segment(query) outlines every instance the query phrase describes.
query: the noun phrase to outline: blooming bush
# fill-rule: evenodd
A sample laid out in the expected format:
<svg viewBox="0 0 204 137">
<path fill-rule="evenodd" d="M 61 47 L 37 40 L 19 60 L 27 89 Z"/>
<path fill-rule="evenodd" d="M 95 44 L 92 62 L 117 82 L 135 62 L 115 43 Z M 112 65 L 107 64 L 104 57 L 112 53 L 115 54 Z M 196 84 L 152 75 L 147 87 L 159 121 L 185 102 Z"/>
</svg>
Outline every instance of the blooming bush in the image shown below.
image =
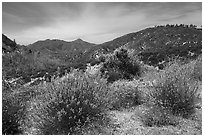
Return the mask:
<svg viewBox="0 0 204 137">
<path fill-rule="evenodd" d="M 81 72 L 76 71 L 69 75 L 63 80 L 47 84 L 38 88 L 38 89 L 42 94 L 33 99 L 28 106 L 24 120 L 21 121 L 21 127 L 25 134 L 74 134 L 78 129 L 82 128 L 91 123 L 95 121 L 104 121 L 108 120 L 106 117 L 105 110 L 107 109 L 107 105 L 106 96 L 108 92 L 108 88 L 106 85 L 106 81 L 98 76 L 94 78 L 90 75 L 86 75 Z"/>
<path fill-rule="evenodd" d="M 197 84 L 193 81 L 192 80 L 191 74 L 193 71 L 193 67 L 186 65 L 172 64 L 172 65 L 165 69 L 163 78 L 157 86 L 155 86 L 155 91 L 151 93 L 151 99 L 156 106 L 160 106 L 169 111 L 173 114 L 175 115 L 179 115 L 185 117 L 187 117 L 193 113 L 194 113 L 195 106 L 194 108 L 195 102 L 195 95 L 197 91 Z"/>
<path fill-rule="evenodd" d="M 129 81 L 120 80 L 115 82 L 110 86 L 111 88 L 111 92 L 110 90 L 108 98 L 110 102 L 109 104 L 111 105 L 111 109 L 118 109 L 127 108 L 138 105 L 142 103 L 142 98 L 141 93 L 134 84 L 133 86 Z"/>
<path fill-rule="evenodd" d="M 196 82 L 192 79 L 193 67 L 187 64 L 188 65 L 182 65 L 176 61 L 162 71 L 160 75 L 161 75 L 159 82 L 155 85 L 154 86 L 154 90 L 152 90 L 149 94 L 147 101 L 147 103 L 150 107 L 151 108 L 146 111 L 145 111 L 143 116 L 142 117 L 143 121 L 145 125 L 149 126 L 158 125 L 156 126 L 167 125 L 171 125 L 172 123 L 172 116 L 180 116 L 185 118 L 189 118 L 195 111 L 195 106 L 197 87 L 198 89 Z M 173 124 L 175 124 L 174 122 L 173 120 Z"/>
</svg>

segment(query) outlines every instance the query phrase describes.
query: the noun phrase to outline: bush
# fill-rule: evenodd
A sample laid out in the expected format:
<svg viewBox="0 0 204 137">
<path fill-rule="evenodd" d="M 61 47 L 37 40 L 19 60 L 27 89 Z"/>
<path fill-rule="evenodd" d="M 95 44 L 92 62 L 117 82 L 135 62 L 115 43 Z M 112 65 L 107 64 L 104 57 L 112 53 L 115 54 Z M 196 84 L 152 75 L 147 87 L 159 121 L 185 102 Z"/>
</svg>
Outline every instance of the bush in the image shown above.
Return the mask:
<svg viewBox="0 0 204 137">
<path fill-rule="evenodd" d="M 111 109 L 115 109 L 118 110 L 124 108 L 130 108 L 130 107 L 138 105 L 142 103 L 141 94 L 141 93 L 134 84 L 132 85 L 131 86 L 130 82 L 118 81 L 116 82 L 114 82 L 111 86 L 111 92 L 110 90 L 108 98 L 110 102 L 108 103 L 111 105 Z"/>
<path fill-rule="evenodd" d="M 3 56 L 2 57 L 2 64 L 3 64 L 2 68 L 2 72 L 4 72 L 6 77 L 5 76 L 6 79 L 11 77 L 11 78 L 20 76 L 21 75 L 25 73 L 34 71 L 34 67 L 31 63 L 31 60 L 30 60 L 20 53 L 16 52 L 13 52 L 6 54 Z"/>
<path fill-rule="evenodd" d="M 197 91 L 197 86 L 191 77 L 192 67 L 187 65 L 172 64 L 172 65 L 165 69 L 164 75 L 159 85 L 155 86 L 155 91 L 151 92 L 151 99 L 150 99 L 154 105 L 166 110 L 167 110 L 174 115 L 178 115 L 183 117 L 186 118 L 195 112 L 195 95 Z"/>
<path fill-rule="evenodd" d="M 157 107 L 153 106 L 143 111 L 141 116 L 139 117 L 141 117 L 141 121 L 143 122 L 145 126 L 150 126 L 148 127 L 156 126 L 160 127 L 161 126 L 171 125 L 175 125 L 179 124 L 177 122 L 167 110 L 160 108 L 162 107 Z"/>
<path fill-rule="evenodd" d="M 94 78 L 92 76 L 86 75 L 80 72 L 74 72 L 68 76 L 64 80 L 58 81 L 41 86 L 37 90 L 43 94 L 33 99 L 28 106 L 24 120 L 21 121 L 21 128 L 24 132 L 24 134 L 74 134 L 80 130 L 78 129 L 85 127 L 90 124 L 96 121 L 104 121 L 108 120 L 105 113 L 107 106 L 106 96 L 108 92 L 108 89 L 106 85 L 106 81 L 98 76 Z"/>
<path fill-rule="evenodd" d="M 21 133 L 23 131 L 19 130 L 20 123 L 19 125 L 18 121 L 19 123 L 19 113 L 21 109 L 20 105 L 14 103 L 9 99 L 7 99 L 3 98 L 2 101 L 2 134 L 4 134 L 13 135 Z"/>
<path fill-rule="evenodd" d="M 194 67 L 194 71 L 193 75 L 195 79 L 200 79 L 198 80 L 202 81 L 202 56 L 200 56 L 196 59 Z"/>
<path fill-rule="evenodd" d="M 105 73 L 105 71 L 108 78 L 108 82 L 113 82 L 120 79 L 131 79 L 135 76 L 140 76 L 141 74 L 141 69 L 139 61 L 135 58 L 131 50 L 120 48 L 122 49 L 115 50 L 115 52 L 114 53 L 109 55 L 110 56 L 106 56 L 106 60 L 103 64 L 103 66 L 101 70 L 102 73 Z"/>
<path fill-rule="evenodd" d="M 2 94 L 2 134 L 10 134 L 8 135 L 22 134 L 23 132 L 20 128 L 20 122 L 23 118 L 25 115 L 25 111 L 27 103 L 31 97 L 34 97 L 36 93 L 31 89 L 28 89 L 24 91 L 26 92 L 21 92 L 16 90 L 11 93 L 4 91 Z"/>
</svg>

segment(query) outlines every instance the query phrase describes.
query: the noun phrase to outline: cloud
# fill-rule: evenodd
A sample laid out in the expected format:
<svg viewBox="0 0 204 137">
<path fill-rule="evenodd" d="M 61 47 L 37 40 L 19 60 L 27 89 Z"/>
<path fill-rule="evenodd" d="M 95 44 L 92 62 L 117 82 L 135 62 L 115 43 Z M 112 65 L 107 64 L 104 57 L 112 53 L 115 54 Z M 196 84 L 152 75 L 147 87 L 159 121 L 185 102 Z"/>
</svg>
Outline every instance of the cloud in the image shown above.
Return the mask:
<svg viewBox="0 0 204 137">
<path fill-rule="evenodd" d="M 73 3 L 38 3 L 10 3 L 3 2 L 2 11 L 2 18 L 3 32 L 7 35 L 16 39 L 20 43 L 25 44 L 29 44 L 39 40 L 48 39 L 46 38 L 54 39 L 56 38 L 66 40 L 71 40 L 75 39 L 80 38 L 87 40 L 91 42 L 100 43 L 107 41 L 127 33 L 137 31 L 146 27 L 161 24 L 174 23 L 172 24 L 179 23 L 201 25 L 202 19 L 202 3 L 144 3 L 140 2 L 122 3 L 121 2 L 117 3 L 112 2 L 106 3 L 92 3 L 88 2 L 84 3 Z"/>
</svg>

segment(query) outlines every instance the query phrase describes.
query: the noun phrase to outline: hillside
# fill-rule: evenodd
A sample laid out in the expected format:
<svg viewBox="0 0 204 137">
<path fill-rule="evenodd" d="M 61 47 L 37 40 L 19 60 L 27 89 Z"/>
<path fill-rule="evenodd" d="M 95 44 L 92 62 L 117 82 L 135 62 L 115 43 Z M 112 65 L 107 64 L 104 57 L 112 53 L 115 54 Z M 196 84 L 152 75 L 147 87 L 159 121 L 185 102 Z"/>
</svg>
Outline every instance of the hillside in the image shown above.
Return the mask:
<svg viewBox="0 0 204 137">
<path fill-rule="evenodd" d="M 68 42 L 61 40 L 50 40 L 38 41 L 34 43 L 27 46 L 19 46 L 18 50 L 15 50 L 14 43 L 9 39 L 5 36 L 6 40 L 6 44 L 4 38 L 3 41 L 3 49 L 4 51 L 5 44 L 8 48 L 12 47 L 12 50 L 8 50 L 11 51 L 3 55 L 3 70 L 4 78 L 7 79 L 18 79 L 19 83 L 25 83 L 30 82 L 32 78 L 39 78 L 45 76 L 47 72 L 50 75 L 55 75 L 57 70 L 61 72 L 59 73 L 64 73 L 65 71 L 70 69 L 70 67 L 81 67 L 84 65 L 74 61 L 78 58 L 91 47 L 95 45 L 96 44 L 89 43 L 84 41 L 80 39 L 78 39 L 74 41 Z M 60 70 L 58 70 L 58 67 L 60 67 Z"/>
<path fill-rule="evenodd" d="M 3 34 L 2 35 L 2 52 L 5 53 L 11 52 L 15 50 L 16 48 L 17 50 L 17 43 L 16 45 L 15 41 L 10 40 L 8 37 Z"/>
<path fill-rule="evenodd" d="M 104 54 L 112 52 L 116 49 L 122 46 L 129 47 L 127 48 L 133 49 L 137 52 L 143 62 L 150 65 L 156 66 L 162 63 L 163 60 L 169 60 L 167 59 L 173 57 L 177 56 L 185 58 L 196 58 L 200 53 L 201 55 L 202 43 L 202 29 L 195 29 L 197 28 L 180 24 L 182 25 L 173 25 L 159 26 L 145 29 L 137 32 L 128 34 L 120 37 L 108 42 L 106 42 L 97 46 L 93 47 L 90 51 L 85 54 L 85 57 L 89 60 L 93 61 L 93 58 L 96 58 L 96 56 L 100 56 L 103 52 Z"/>
<path fill-rule="evenodd" d="M 89 43 L 85 41 L 81 40 L 83 39 L 78 39 L 74 41 L 69 42 L 61 40 L 53 39 L 54 40 L 46 39 L 48 40 L 38 41 L 32 44 L 28 45 L 28 49 L 29 48 L 33 50 L 44 52 L 46 52 L 46 50 L 48 50 L 54 52 L 60 51 L 67 52 L 71 52 L 75 50 L 77 50 L 84 51 L 84 50 L 89 48 L 95 45 L 96 44 Z"/>
<path fill-rule="evenodd" d="M 48 39 L 43 41 L 38 41 L 32 44 L 28 45 L 28 48 L 35 52 L 37 51 L 43 54 L 46 54 L 52 58 L 58 59 L 63 63 L 72 62 L 82 54 L 92 47 L 96 45 L 95 44 L 89 43 L 80 39 L 78 39 L 74 41 L 69 42 L 61 40 L 52 40 Z"/>
<path fill-rule="evenodd" d="M 65 71 L 69 71 L 72 66 L 74 68 L 85 69 L 88 62 L 92 65 L 96 63 L 100 63 L 100 56 L 106 54 L 111 53 L 120 47 L 125 47 L 129 49 L 134 49 L 137 56 L 145 64 L 153 66 L 158 66 L 161 70 L 171 58 L 180 57 L 185 60 L 194 59 L 201 54 L 202 46 L 202 29 L 198 29 L 194 27 L 186 25 L 174 25 L 158 26 L 150 28 L 145 29 L 134 33 L 130 33 L 99 45 L 92 44 L 79 39 L 69 42 L 61 40 L 48 40 L 38 41 L 25 47 L 20 45 L 19 52 L 12 52 L 3 56 L 3 71 L 6 78 L 14 78 L 23 77 L 28 83 L 33 78 L 43 77 L 47 73 L 51 76 L 55 75 L 57 70 L 60 75 L 64 75 Z M 15 47 L 15 43 L 3 35 L 3 43 L 2 48 L 6 51 L 14 51 Z M 5 43 L 8 45 L 6 50 Z"/>
<path fill-rule="evenodd" d="M 116 135 L 202 135 L 202 129 L 202 34 L 201 30 L 192 26 L 180 25 L 167 25 L 144 29 L 135 33 L 131 33 L 99 45 L 88 43 L 80 39 L 71 42 L 67 42 L 62 40 L 49 40 L 39 41 L 28 46 L 20 46 L 13 41 L 6 37 L 3 42 L 5 51 L 2 55 L 2 134 L 7 135 Z M 5 50 L 5 46 L 10 48 Z"/>
</svg>

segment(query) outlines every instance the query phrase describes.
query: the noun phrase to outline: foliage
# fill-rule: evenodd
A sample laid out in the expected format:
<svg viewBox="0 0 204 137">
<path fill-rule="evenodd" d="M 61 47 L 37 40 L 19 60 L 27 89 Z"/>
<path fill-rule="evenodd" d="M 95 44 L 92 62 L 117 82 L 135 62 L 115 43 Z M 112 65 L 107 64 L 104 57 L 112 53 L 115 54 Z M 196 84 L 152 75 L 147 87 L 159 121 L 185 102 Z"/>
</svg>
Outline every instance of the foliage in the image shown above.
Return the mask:
<svg viewBox="0 0 204 137">
<path fill-rule="evenodd" d="M 171 114 L 176 115 L 182 116 L 182 117 L 186 118 L 195 112 L 195 95 L 197 91 L 197 85 L 191 78 L 192 66 L 184 65 L 182 66 L 178 64 L 175 63 L 165 69 L 163 78 L 157 86 L 155 86 L 155 91 L 151 92 L 150 93 L 151 102 L 156 106 L 160 107 L 163 109 L 168 110 Z"/>
<path fill-rule="evenodd" d="M 30 64 L 30 63 L 24 56 L 17 52 L 11 52 L 13 53 L 8 53 L 3 56 L 2 57 L 2 65 L 3 63 L 2 71 L 6 73 L 6 76 L 12 77 L 16 77 L 16 75 L 31 71 L 32 67 Z"/>
<path fill-rule="evenodd" d="M 131 56 L 130 51 L 126 49 L 122 48 L 118 50 L 117 50 L 111 55 L 108 58 L 107 56 L 107 60 L 103 63 L 103 68 L 102 66 L 101 72 L 106 74 L 108 77 L 108 82 L 112 82 L 117 80 L 120 79 L 131 79 L 135 76 L 140 76 L 141 70 L 139 62 L 136 60 L 134 56 Z"/>
<path fill-rule="evenodd" d="M 74 72 L 66 76 L 65 79 L 60 81 L 56 81 L 52 83 L 48 84 L 44 86 L 41 85 L 37 90 L 43 94 L 36 97 L 32 99 L 26 110 L 26 114 L 25 118 L 21 122 L 21 127 L 25 134 L 75 134 L 76 130 L 84 127 L 89 124 L 93 123 L 95 121 L 105 121 L 107 120 L 105 112 L 107 108 L 107 104 L 106 97 L 108 91 L 108 87 L 106 85 L 106 81 L 98 76 L 94 77 L 89 75 L 85 75 L 81 72 Z"/>
<path fill-rule="evenodd" d="M 145 126 L 150 126 L 148 127 L 156 126 L 161 127 L 159 126 L 174 125 L 179 124 L 176 121 L 168 111 L 159 107 L 157 107 L 153 106 L 143 111 L 141 115 L 140 114 L 141 120 Z"/>
<path fill-rule="evenodd" d="M 7 134 L 11 135 L 18 134 L 22 134 L 23 131 L 20 128 L 20 122 L 23 118 L 25 115 L 25 110 L 27 106 L 26 105 L 30 98 L 34 97 L 36 94 L 32 88 L 28 88 L 26 89 L 22 89 L 16 90 L 11 93 L 12 92 L 3 91 L 2 96 L 2 134 Z M 21 92 L 21 90 L 23 91 L 25 92 Z"/>
<path fill-rule="evenodd" d="M 115 81 L 110 87 L 111 89 L 109 93 L 108 100 L 109 98 L 109 104 L 111 105 L 111 109 L 115 109 L 118 110 L 124 108 L 129 108 L 135 106 L 136 106 L 142 103 L 141 93 L 134 84 L 129 83 L 131 82 L 125 81 L 127 82 L 120 80 L 119 81 Z"/>
<path fill-rule="evenodd" d="M 2 134 L 10 134 L 12 135 L 21 133 L 22 132 L 18 129 L 20 125 L 19 125 L 18 121 L 19 123 L 19 114 L 18 114 L 21 109 L 21 107 L 20 106 L 15 104 L 16 103 L 10 102 L 12 101 L 8 99 L 4 99 L 3 97 L 2 102 Z"/>
<path fill-rule="evenodd" d="M 157 84 L 152 86 L 154 86 L 154 89 L 149 92 L 147 98 L 146 103 L 145 103 L 149 108 L 142 112 L 141 119 L 145 126 L 159 126 L 172 125 L 176 125 L 179 123 L 176 119 L 177 116 L 182 116 L 180 117 L 188 118 L 193 114 L 195 113 L 195 106 L 197 87 L 196 81 L 194 80 L 192 76 L 194 68 L 194 66 L 191 62 L 187 64 L 184 64 L 178 60 L 173 60 L 175 61 L 169 62 L 169 63 L 163 71 L 158 72 L 160 76 L 156 78 Z"/>
<path fill-rule="evenodd" d="M 195 64 L 193 75 L 193 77 L 196 79 L 200 79 L 198 80 L 202 81 L 202 55 L 201 55 L 196 59 Z"/>
<path fill-rule="evenodd" d="M 163 68 L 162 64 L 159 64 L 163 61 L 167 61 L 169 57 L 176 56 L 187 58 L 194 59 L 202 53 L 202 29 L 195 28 L 194 25 L 173 25 L 172 23 L 172 25 L 152 27 L 151 28 L 147 28 L 137 32 L 127 34 L 123 36 L 117 38 L 111 41 L 106 42 L 97 46 L 95 46 L 85 55 L 91 57 L 89 58 L 93 58 L 94 57 L 90 55 L 94 55 L 97 52 L 101 53 L 102 50 L 104 54 L 110 53 L 126 44 L 128 48 L 134 49 L 138 54 L 141 58 L 142 61 L 146 64 L 153 66 L 159 66 Z M 189 51 L 194 54 L 193 55 L 189 54 Z"/>
<path fill-rule="evenodd" d="M 153 71 L 147 75 L 156 80 L 156 83 L 150 90 L 147 87 L 149 98 L 147 98 L 148 109 L 143 112 L 141 118 L 143 122 L 146 126 L 176 125 L 177 123 L 175 117 L 180 116 L 188 119 L 195 111 L 195 94 L 197 92 L 196 82 L 199 80 L 202 81 L 202 59 L 201 54 L 202 44 L 202 32 L 193 26 L 187 26 L 182 24 L 174 26 L 174 25 L 159 26 L 154 28 L 148 28 L 136 33 L 131 33 L 116 39 L 94 47 L 94 44 L 87 43 L 81 52 L 77 50 L 85 43 L 82 43 L 78 46 L 79 41 L 72 46 L 72 50 L 70 50 L 70 46 L 60 45 L 61 41 L 49 40 L 45 42 L 47 48 L 43 49 L 45 47 L 44 44 L 37 44 L 40 50 L 42 48 L 43 52 L 35 52 L 36 46 L 33 46 L 31 53 L 23 53 L 27 51 L 20 51 L 5 52 L 2 57 L 2 127 L 3 134 L 85 134 L 92 130 L 95 132 L 95 129 L 92 128 L 100 128 L 96 134 L 101 134 L 99 132 L 106 132 L 101 129 L 103 128 L 102 124 L 105 123 L 108 124 L 109 120 L 106 115 L 106 109 L 122 109 L 142 104 L 144 100 L 142 94 L 134 84 L 130 84 L 130 81 L 120 80 L 121 79 L 131 80 L 136 77 L 141 77 L 142 71 L 144 69 L 141 63 L 138 62 L 139 56 L 143 62 L 153 66 L 160 64 L 163 70 L 157 70 L 154 68 L 146 68 L 148 72 Z M 61 78 L 54 79 L 54 81 L 51 83 L 40 84 L 36 86 L 17 89 L 13 89 L 14 86 L 8 82 L 8 78 L 23 77 L 23 79 L 29 79 L 24 81 L 29 81 L 32 78 L 43 77 L 45 73 L 54 74 L 58 67 L 63 66 L 59 73 Z M 72 67 L 86 70 L 86 64 L 93 53 L 98 56 L 103 53 L 110 53 L 100 57 L 92 62 L 91 65 L 98 64 L 102 65 L 102 68 L 99 68 L 102 74 L 98 74 L 98 71 L 90 70 L 94 73 L 74 71 L 63 77 L 61 77 L 65 72 L 63 71 Z M 180 62 L 170 62 L 165 69 L 165 62 L 167 62 L 169 57 L 171 58 L 173 56 L 183 57 L 186 61 L 199 56 L 197 60 L 188 64 L 180 64 Z M 105 75 L 107 79 L 101 77 L 101 75 Z M 161 75 L 158 78 L 156 74 Z M 107 82 L 115 82 L 107 84 Z M 49 47 L 49 42 L 52 45 Z M 154 78 L 153 73 L 156 73 Z M 150 81 L 149 77 L 146 80 Z M 75 49 L 77 45 L 78 47 L 77 49 Z M 130 50 L 130 48 L 135 50 Z M 72 53 L 72 51 L 77 51 Z M 140 54 L 137 56 L 135 54 Z M 124 46 L 122 49 L 121 46 Z"/>
</svg>

